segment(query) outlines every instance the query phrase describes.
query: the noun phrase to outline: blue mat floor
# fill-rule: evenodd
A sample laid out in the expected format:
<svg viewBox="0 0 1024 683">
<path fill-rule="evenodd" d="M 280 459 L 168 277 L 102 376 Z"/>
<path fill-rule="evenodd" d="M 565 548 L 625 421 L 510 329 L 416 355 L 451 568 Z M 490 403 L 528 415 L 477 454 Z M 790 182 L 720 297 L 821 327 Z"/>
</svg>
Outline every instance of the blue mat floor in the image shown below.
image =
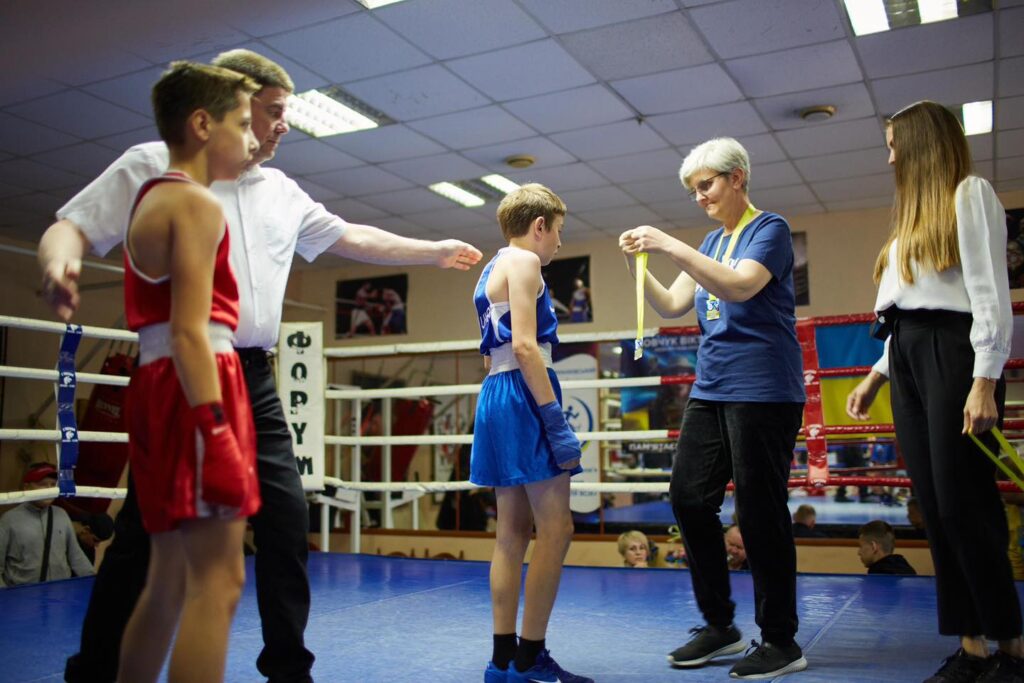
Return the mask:
<svg viewBox="0 0 1024 683">
<path fill-rule="evenodd" d="M 318 657 L 313 672 L 317 683 L 418 681 L 447 683 L 480 681 L 492 645 L 487 563 L 391 558 L 362 555 L 313 553 L 309 567 L 314 599 L 306 643 Z M 697 670 L 672 670 L 665 655 L 687 639 L 687 629 L 701 623 L 686 570 L 639 570 L 567 567 L 547 640 L 553 654 L 568 670 L 593 676 L 599 683 L 727 681 L 731 659 Z M 799 641 L 811 665 L 807 671 L 784 678 L 803 683 L 922 681 L 957 647 L 956 639 L 937 636 L 933 578 L 801 575 L 798 580 Z M 0 591 L 0 682 L 61 681 L 65 657 L 77 650 L 80 624 L 93 582 L 90 577 Z M 262 644 L 254 590 L 250 579 L 233 626 L 226 680 L 241 683 L 261 680 L 254 664 Z M 753 623 L 752 582 L 748 572 L 732 575 L 738 625 L 748 639 L 760 637 Z"/>
</svg>

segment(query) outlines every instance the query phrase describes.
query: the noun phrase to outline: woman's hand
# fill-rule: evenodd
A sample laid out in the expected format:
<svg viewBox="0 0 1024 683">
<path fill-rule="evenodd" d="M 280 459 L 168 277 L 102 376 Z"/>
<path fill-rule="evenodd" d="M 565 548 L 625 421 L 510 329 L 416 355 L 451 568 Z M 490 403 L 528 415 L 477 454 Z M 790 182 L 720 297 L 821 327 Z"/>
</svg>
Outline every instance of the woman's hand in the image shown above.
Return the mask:
<svg viewBox="0 0 1024 683">
<path fill-rule="evenodd" d="M 976 377 L 964 406 L 964 420 L 962 433 L 979 435 L 989 430 L 995 425 L 998 418 L 998 413 L 994 397 L 996 380 L 986 378 Z"/>
<path fill-rule="evenodd" d="M 678 241 L 653 226 L 640 226 L 631 230 L 627 230 L 620 235 L 619 246 L 626 254 L 635 254 L 641 252 L 656 253 L 668 251 L 673 243 Z"/>
<path fill-rule="evenodd" d="M 634 280 L 636 277 L 636 260 L 634 255 L 624 251 L 624 257 L 629 273 Z"/>
<path fill-rule="evenodd" d="M 869 419 L 869 410 L 879 390 L 887 380 L 885 376 L 872 370 L 865 379 L 861 381 L 847 397 L 846 412 L 851 418 L 862 421 Z"/>
</svg>

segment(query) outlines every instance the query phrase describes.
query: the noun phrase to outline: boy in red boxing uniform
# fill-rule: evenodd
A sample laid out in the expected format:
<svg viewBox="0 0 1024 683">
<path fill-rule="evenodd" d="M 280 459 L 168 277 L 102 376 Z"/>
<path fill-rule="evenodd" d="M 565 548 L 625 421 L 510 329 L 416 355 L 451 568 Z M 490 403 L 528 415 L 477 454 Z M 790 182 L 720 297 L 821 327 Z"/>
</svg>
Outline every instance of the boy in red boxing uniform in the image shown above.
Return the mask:
<svg viewBox="0 0 1024 683">
<path fill-rule="evenodd" d="M 122 639 L 118 681 L 135 683 L 157 680 L 177 626 L 178 632 L 169 667 L 170 682 L 223 680 L 229 627 L 245 580 L 241 544 L 247 518 L 259 509 L 253 420 L 241 366 L 231 342 L 238 320 L 238 287 L 228 262 L 228 234 L 220 204 L 207 187 L 215 180 L 235 180 L 258 147 L 251 131 L 250 97 L 259 87 L 251 79 L 226 69 L 176 61 L 154 86 L 152 97 L 157 128 L 171 151 L 168 171 L 142 185 L 124 242 L 126 318 L 130 329 L 139 331 L 140 364 L 130 383 L 128 417 L 131 463 L 144 525 L 151 536 L 151 559 L 145 587 Z"/>
</svg>

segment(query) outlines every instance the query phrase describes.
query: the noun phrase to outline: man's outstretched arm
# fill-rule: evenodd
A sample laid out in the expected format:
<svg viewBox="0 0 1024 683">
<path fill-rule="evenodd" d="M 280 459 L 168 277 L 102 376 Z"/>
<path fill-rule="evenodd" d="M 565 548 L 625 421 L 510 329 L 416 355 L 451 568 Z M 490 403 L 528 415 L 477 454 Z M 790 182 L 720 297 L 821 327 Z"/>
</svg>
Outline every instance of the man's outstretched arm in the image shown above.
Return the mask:
<svg viewBox="0 0 1024 683">
<path fill-rule="evenodd" d="M 44 299 L 61 320 L 68 322 L 77 310 L 79 303 L 78 281 L 81 273 L 82 259 L 91 248 L 91 243 L 76 224 L 66 219 L 62 219 L 51 225 L 45 232 L 40 241 L 37 254 L 42 273 L 41 293 Z"/>
<path fill-rule="evenodd" d="M 352 260 L 383 265 L 434 265 L 441 268 L 454 268 L 460 270 L 467 270 L 482 259 L 481 251 L 469 244 L 455 239 L 433 241 L 403 237 L 372 226 L 356 224 L 348 224 L 340 238 L 327 250 L 331 253 Z"/>
</svg>

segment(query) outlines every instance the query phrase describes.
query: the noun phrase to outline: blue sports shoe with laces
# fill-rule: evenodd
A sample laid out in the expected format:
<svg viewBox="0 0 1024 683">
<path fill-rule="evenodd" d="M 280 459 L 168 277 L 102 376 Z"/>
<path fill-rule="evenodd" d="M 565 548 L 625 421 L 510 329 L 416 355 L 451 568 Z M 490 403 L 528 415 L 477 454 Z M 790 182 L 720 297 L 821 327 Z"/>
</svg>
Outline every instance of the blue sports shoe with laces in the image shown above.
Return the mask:
<svg viewBox="0 0 1024 683">
<path fill-rule="evenodd" d="M 499 669 L 493 662 L 489 661 L 484 673 L 484 683 L 506 683 L 508 679 L 508 671 L 506 670 Z"/>
<path fill-rule="evenodd" d="M 510 664 L 507 674 L 507 683 L 595 683 L 593 679 L 573 674 L 562 669 L 550 655 L 549 651 L 545 649 L 539 653 L 533 666 L 525 672 L 519 672 L 516 668 L 514 662 Z"/>
</svg>

